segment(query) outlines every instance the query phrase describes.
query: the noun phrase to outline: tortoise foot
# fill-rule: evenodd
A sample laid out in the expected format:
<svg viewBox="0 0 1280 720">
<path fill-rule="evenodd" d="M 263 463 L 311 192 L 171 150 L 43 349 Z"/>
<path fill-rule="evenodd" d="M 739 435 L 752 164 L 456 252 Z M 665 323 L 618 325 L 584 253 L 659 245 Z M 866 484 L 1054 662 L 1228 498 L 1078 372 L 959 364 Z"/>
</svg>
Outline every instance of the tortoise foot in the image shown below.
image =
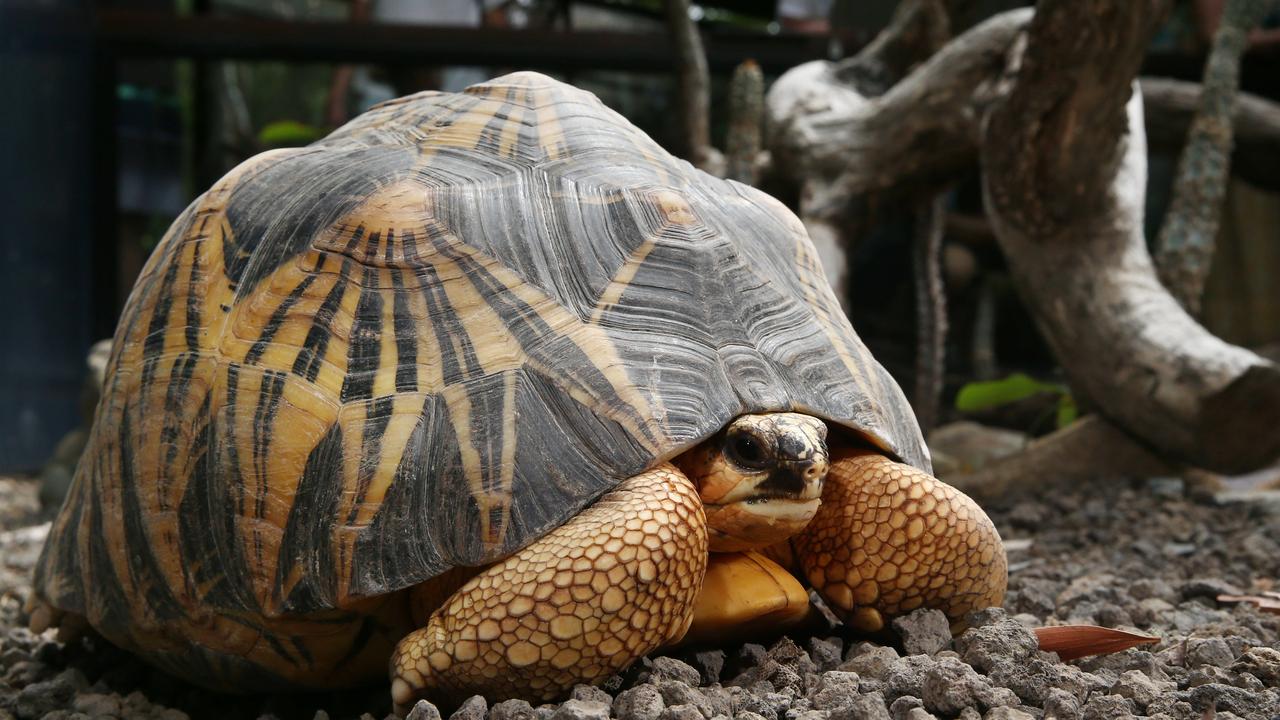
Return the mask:
<svg viewBox="0 0 1280 720">
<path fill-rule="evenodd" d="M 669 464 L 630 478 L 573 519 L 526 548 L 473 577 L 433 613 L 425 626 L 402 639 L 391 656 L 392 699 L 401 711 L 421 697 L 449 705 L 476 693 L 495 701 L 511 697 L 551 700 L 580 683 L 600 682 L 652 650 L 686 633 L 706 567 L 707 535 L 699 494 L 691 481 Z"/>
<path fill-rule="evenodd" d="M 28 629 L 35 634 L 40 634 L 51 628 L 57 628 L 57 640 L 64 644 L 73 642 L 83 636 L 89 627 L 87 621 L 82 615 L 62 611 L 43 601 L 33 594 L 29 597 L 24 605 L 24 610 L 28 616 Z"/>
<path fill-rule="evenodd" d="M 847 623 L 866 632 L 880 631 L 891 618 L 925 606 L 943 611 L 956 627 L 970 611 L 1002 603 L 1007 583 L 1007 559 L 997 531 L 983 510 L 967 496 L 918 469 L 872 454 L 837 450 L 827 480 L 821 507 L 811 524 L 792 540 L 796 563 L 810 583 Z"/>
</svg>

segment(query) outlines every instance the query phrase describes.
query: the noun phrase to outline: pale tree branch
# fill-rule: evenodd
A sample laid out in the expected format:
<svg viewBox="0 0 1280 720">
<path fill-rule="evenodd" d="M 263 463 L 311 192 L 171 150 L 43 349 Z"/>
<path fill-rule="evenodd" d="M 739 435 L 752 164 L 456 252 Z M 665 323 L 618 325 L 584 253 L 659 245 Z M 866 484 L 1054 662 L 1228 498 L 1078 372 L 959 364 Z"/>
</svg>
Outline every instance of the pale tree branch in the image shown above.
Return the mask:
<svg viewBox="0 0 1280 720">
<path fill-rule="evenodd" d="M 801 214 L 827 218 L 839 215 L 857 198 L 868 193 L 938 184 L 954 177 L 975 162 L 981 110 L 1003 69 L 1007 48 L 1033 15 L 1028 9 L 999 14 L 953 40 L 881 96 L 870 97 L 840 79 L 833 63 L 818 61 L 802 64 L 782 75 L 766 95 L 766 125 L 774 169 L 781 177 L 803 186 Z"/>
<path fill-rule="evenodd" d="M 1246 93 L 1237 93 L 1233 114 L 1234 151 L 1231 160 L 1232 172 L 1248 182 L 1273 192 L 1280 191 L 1280 103 Z M 1191 123 L 1199 106 L 1202 86 L 1198 83 L 1161 78 L 1144 77 L 1140 79 L 1146 113 L 1146 127 L 1151 148 L 1180 149 L 1186 140 Z"/>
<path fill-rule="evenodd" d="M 945 194 L 938 193 L 919 199 L 914 208 L 913 274 L 915 282 L 917 329 L 916 376 L 912 401 L 917 419 L 923 431 L 927 433 L 937 424 L 945 367 L 945 344 L 948 328 L 946 296 L 940 264 L 945 216 Z"/>
<path fill-rule="evenodd" d="M 1141 230 L 1147 168 L 1141 97 L 1133 80 L 1164 3 L 1091 0 L 1041 0 L 1036 15 L 1024 10 L 996 16 L 952 41 L 881 95 L 870 98 L 838 77 L 830 63 L 807 63 L 786 73 L 767 94 L 769 143 L 778 173 L 801 187 L 801 213 L 807 224 L 830 226 L 870 194 L 911 193 L 945 180 L 977 160 L 982 168 L 988 216 L 1019 293 L 1064 369 L 1078 400 L 1168 459 L 1226 472 L 1255 469 L 1280 457 L 1280 366 L 1213 336 L 1186 313 L 1159 282 Z"/>
<path fill-rule="evenodd" d="M 726 177 L 753 186 L 758 183 L 758 164 L 762 146 L 762 130 L 764 95 L 764 83 L 762 71 L 757 63 L 747 59 L 736 68 L 730 83 L 729 100 L 729 127 L 726 142 Z"/>
<path fill-rule="evenodd" d="M 1248 43 L 1248 33 L 1273 6 L 1272 0 L 1227 0 L 1206 64 L 1198 110 L 1193 120 L 1179 164 L 1171 205 L 1162 225 L 1157 244 L 1157 265 L 1161 279 L 1182 305 L 1193 315 L 1199 314 L 1202 293 L 1208 275 L 1228 182 L 1233 141 L 1233 115 L 1239 82 L 1240 59 Z"/>
<path fill-rule="evenodd" d="M 1045 0 L 1031 26 L 1025 53 L 1010 58 L 1020 68 L 1006 96 L 992 108 L 981 150 L 986 204 L 1016 287 L 1067 374 L 1074 392 L 1116 425 L 1177 460 L 1220 471 L 1256 469 L 1280 456 L 1280 368 L 1255 354 L 1215 338 L 1184 311 L 1159 282 L 1142 233 L 1146 156 L 1140 94 L 1130 90 L 1156 11 L 1147 4 Z"/>
</svg>

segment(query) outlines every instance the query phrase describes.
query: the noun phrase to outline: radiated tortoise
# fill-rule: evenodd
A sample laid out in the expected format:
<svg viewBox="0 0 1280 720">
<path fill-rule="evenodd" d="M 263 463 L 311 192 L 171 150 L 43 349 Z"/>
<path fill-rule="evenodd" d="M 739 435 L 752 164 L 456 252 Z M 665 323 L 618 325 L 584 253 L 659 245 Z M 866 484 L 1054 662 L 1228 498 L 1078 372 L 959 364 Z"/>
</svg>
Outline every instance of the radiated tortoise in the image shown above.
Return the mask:
<svg viewBox="0 0 1280 720">
<path fill-rule="evenodd" d="M 181 214 L 150 258 L 122 314 L 90 443 L 37 568 L 33 627 L 90 625 L 112 642 L 202 686 L 240 691 L 367 684 L 389 670 L 397 704 L 425 695 L 444 703 L 465 696 L 552 698 L 579 682 L 598 682 L 654 649 L 682 638 L 694 618 L 712 628 L 789 608 L 800 586 L 779 564 L 815 589 L 851 624 L 871 631 L 916 606 L 941 607 L 952 619 L 1003 598 L 1006 558 L 991 522 L 968 498 L 929 477 L 929 455 L 901 391 L 858 339 L 828 287 L 801 222 L 780 203 L 753 188 L 709 176 L 674 158 L 592 95 L 535 73 L 515 73 L 455 94 L 426 92 L 381 104 L 309 147 L 262 153 L 234 169 Z"/>
</svg>

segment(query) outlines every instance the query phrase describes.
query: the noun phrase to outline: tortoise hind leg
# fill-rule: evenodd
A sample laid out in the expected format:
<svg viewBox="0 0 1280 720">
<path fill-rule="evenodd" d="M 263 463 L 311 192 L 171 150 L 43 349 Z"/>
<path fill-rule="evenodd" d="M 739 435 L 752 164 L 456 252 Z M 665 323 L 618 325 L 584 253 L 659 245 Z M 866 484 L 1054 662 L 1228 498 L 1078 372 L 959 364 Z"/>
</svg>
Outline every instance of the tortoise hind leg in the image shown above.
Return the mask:
<svg viewBox="0 0 1280 720">
<path fill-rule="evenodd" d="M 601 681 L 662 644 L 679 638 L 687 630 L 706 567 L 707 535 L 699 494 L 693 484 L 671 465 L 664 465 L 629 479 L 561 527 L 467 582 L 432 614 L 426 626 L 406 636 L 395 649 L 391 663 L 393 701 L 402 708 L 419 696 L 452 703 L 479 692 L 494 700 L 509 697 L 552 699 L 580 683 Z"/>
<path fill-rule="evenodd" d="M 39 634 L 50 628 L 57 628 L 57 641 L 64 644 L 75 641 L 84 635 L 89 626 L 85 617 L 79 614 L 60 610 L 40 599 L 33 593 L 25 603 L 24 610 L 28 615 L 28 627 L 34 634 Z"/>
</svg>

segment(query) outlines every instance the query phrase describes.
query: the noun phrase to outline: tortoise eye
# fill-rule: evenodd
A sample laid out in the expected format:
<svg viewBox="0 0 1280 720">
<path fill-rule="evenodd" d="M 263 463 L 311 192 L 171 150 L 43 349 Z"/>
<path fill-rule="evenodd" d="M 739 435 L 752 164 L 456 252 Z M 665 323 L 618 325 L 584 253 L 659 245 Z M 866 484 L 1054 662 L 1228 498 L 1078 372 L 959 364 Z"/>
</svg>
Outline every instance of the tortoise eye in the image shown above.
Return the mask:
<svg viewBox="0 0 1280 720">
<path fill-rule="evenodd" d="M 749 435 L 745 434 L 736 434 L 730 438 L 726 446 L 726 453 L 731 461 L 742 466 L 753 468 L 763 467 L 767 460 L 765 451 L 761 443 Z"/>
</svg>

